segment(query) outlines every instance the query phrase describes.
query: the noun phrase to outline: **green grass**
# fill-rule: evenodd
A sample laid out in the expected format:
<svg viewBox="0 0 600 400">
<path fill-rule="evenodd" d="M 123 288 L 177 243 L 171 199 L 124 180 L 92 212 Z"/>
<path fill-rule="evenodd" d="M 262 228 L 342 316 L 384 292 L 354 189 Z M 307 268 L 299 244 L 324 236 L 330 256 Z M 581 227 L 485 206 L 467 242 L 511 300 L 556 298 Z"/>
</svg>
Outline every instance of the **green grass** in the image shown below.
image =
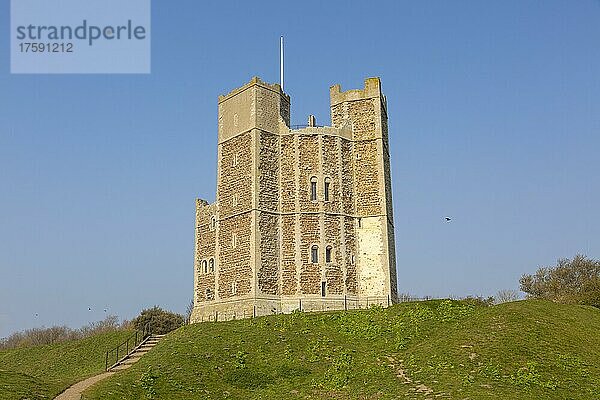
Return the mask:
<svg viewBox="0 0 600 400">
<path fill-rule="evenodd" d="M 27 347 L 0 351 L 0 399 L 20 400 L 25 399 L 33 400 L 44 399 L 51 399 L 75 382 L 104 371 L 105 364 L 104 353 L 109 348 L 114 347 L 129 336 L 131 331 L 115 331 L 117 332 L 104 333 L 83 339 L 50 345 Z"/>
<path fill-rule="evenodd" d="M 407 399 L 600 399 L 600 310 L 589 307 L 556 304 L 540 301 L 523 301 L 491 307 L 477 307 L 463 302 L 446 300 L 401 304 L 390 308 L 320 314 L 298 313 L 219 323 L 205 323 L 186 326 L 168 335 L 133 367 L 102 382 L 84 393 L 85 400 L 102 399 Z"/>
</svg>

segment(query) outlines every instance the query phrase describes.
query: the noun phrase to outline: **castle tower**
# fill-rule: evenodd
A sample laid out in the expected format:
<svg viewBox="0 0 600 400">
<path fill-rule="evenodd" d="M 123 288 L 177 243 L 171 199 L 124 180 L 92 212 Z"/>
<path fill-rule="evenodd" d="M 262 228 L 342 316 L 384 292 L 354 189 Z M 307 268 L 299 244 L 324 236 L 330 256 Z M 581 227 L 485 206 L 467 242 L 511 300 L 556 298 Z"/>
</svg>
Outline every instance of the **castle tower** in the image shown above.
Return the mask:
<svg viewBox="0 0 600 400">
<path fill-rule="evenodd" d="M 352 130 L 353 152 L 352 160 L 354 177 L 354 209 L 357 220 L 356 234 L 357 254 L 357 273 L 358 291 L 361 296 L 382 296 L 389 295 L 397 299 L 397 286 L 392 196 L 388 131 L 387 102 L 381 91 L 381 84 L 379 78 L 367 78 L 364 89 L 341 92 L 341 85 L 334 85 L 330 89 L 332 126 L 337 127 L 350 126 Z"/>
<path fill-rule="evenodd" d="M 332 127 L 317 127 L 313 117 L 307 127 L 290 130 L 290 99 L 279 87 L 253 78 L 249 83 L 219 98 L 218 137 L 217 196 L 213 205 L 197 199 L 194 275 L 195 291 L 192 321 L 219 320 L 282 312 L 354 308 L 375 304 L 388 305 L 396 300 L 396 280 L 386 106 L 378 78 L 367 79 L 364 89 L 341 92 L 339 85 L 331 88 Z"/>
</svg>

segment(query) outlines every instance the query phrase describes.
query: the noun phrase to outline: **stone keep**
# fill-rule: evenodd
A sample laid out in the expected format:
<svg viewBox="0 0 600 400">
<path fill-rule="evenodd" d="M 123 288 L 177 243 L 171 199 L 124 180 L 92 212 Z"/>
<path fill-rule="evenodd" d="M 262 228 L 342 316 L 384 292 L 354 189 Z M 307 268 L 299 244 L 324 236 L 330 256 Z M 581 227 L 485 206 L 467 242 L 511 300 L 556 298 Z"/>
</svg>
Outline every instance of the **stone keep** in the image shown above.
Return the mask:
<svg viewBox="0 0 600 400">
<path fill-rule="evenodd" d="M 364 89 L 341 92 L 340 84 L 330 87 L 331 109 L 331 126 L 316 127 L 312 116 L 308 126 L 301 129 L 290 129 L 290 99 L 277 84 L 268 84 L 254 77 L 249 83 L 219 98 L 218 113 L 218 164 L 216 201 L 211 204 L 199 198 L 196 202 L 194 281 L 194 307 L 190 321 L 224 320 L 300 310 L 310 311 L 359 308 L 377 304 L 386 306 L 396 301 L 397 297 L 394 233 L 386 100 L 378 78 L 366 78 Z"/>
</svg>

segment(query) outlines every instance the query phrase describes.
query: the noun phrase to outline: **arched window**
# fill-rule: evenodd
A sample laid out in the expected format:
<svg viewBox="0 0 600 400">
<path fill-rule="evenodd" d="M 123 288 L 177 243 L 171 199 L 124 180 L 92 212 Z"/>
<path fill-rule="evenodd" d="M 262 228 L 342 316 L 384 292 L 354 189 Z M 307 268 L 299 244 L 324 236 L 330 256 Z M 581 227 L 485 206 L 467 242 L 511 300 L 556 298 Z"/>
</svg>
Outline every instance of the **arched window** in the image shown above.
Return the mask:
<svg viewBox="0 0 600 400">
<path fill-rule="evenodd" d="M 209 270 L 211 273 L 214 272 L 215 268 L 214 262 L 214 258 L 211 258 L 209 261 Z"/>
<path fill-rule="evenodd" d="M 317 245 L 313 245 L 311 249 L 311 262 L 316 264 L 317 262 L 318 264 L 318 247 Z"/>
<path fill-rule="evenodd" d="M 232 248 L 236 248 L 237 246 L 237 236 L 234 232 L 232 235 Z"/>
<path fill-rule="evenodd" d="M 213 230 L 216 228 L 216 217 L 214 216 L 211 217 L 210 225 L 210 229 Z"/>
<path fill-rule="evenodd" d="M 231 289 L 232 295 L 236 295 L 237 293 L 237 281 L 233 281 L 232 283 L 231 281 Z"/>
<path fill-rule="evenodd" d="M 327 246 L 326 248 L 325 259 L 326 263 L 331 263 L 332 261 L 332 246 Z"/>
<path fill-rule="evenodd" d="M 329 201 L 330 197 L 330 189 L 331 179 L 329 178 L 325 178 L 324 185 L 324 199 L 325 201 Z"/>
<path fill-rule="evenodd" d="M 203 260 L 202 263 L 203 272 L 206 274 L 208 271 L 207 265 L 207 261 L 205 260 Z"/>
<path fill-rule="evenodd" d="M 312 177 L 310 181 L 310 200 L 312 201 L 316 201 L 317 199 L 317 179 L 316 177 Z"/>
</svg>

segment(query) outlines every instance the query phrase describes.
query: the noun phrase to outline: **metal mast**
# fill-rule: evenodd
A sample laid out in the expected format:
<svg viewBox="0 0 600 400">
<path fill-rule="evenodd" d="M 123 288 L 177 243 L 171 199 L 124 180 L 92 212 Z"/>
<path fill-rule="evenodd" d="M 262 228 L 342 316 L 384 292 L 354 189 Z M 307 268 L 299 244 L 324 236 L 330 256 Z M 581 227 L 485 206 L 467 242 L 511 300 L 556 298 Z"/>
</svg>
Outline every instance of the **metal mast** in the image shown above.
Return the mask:
<svg viewBox="0 0 600 400">
<path fill-rule="evenodd" d="M 280 82 L 281 90 L 284 91 L 284 38 L 282 35 L 280 38 Z"/>
</svg>

